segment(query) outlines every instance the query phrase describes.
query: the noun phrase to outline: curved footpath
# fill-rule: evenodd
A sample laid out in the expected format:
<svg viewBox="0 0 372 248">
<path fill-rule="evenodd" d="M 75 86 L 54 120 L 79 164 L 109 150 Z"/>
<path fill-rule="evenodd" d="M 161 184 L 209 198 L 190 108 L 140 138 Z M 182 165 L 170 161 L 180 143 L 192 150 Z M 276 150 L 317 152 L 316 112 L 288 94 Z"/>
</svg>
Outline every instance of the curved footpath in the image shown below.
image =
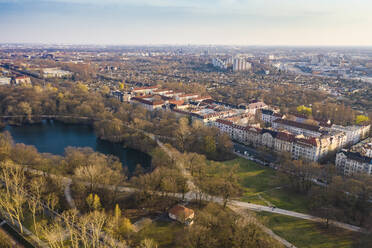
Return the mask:
<svg viewBox="0 0 372 248">
<path fill-rule="evenodd" d="M 228 205 L 228 207 L 241 216 L 251 221 L 253 217 L 246 212 L 247 210 L 259 212 L 263 211 L 278 214 L 304 219 L 316 222 L 324 222 L 324 219 L 314 216 L 278 208 L 274 208 L 240 201 L 232 200 Z M 180 194 L 173 194 L 173 196 L 181 199 L 194 200 L 198 200 L 196 190 L 198 189 L 191 179 L 192 177 L 184 167 L 182 163 L 178 162 L 177 164 L 183 175 L 188 179 L 187 184 L 191 190 L 184 195 Z M 295 248 L 295 246 L 286 240 L 275 234 L 273 231 L 254 219 L 255 223 L 262 228 L 263 231 L 286 247 L 291 248 Z M 335 221 L 330 221 L 329 223 L 334 226 L 355 232 L 363 232 L 363 229 L 357 226 Z M 153 134 L 142 131 L 144 133 L 149 137 L 157 142 L 158 145 L 166 152 L 168 156 L 173 157 L 173 153 Z M 63 178 L 67 181 L 65 192 L 66 199 L 71 207 L 75 205 L 69 189 L 71 184 L 71 179 L 67 178 Z M 215 197 L 208 195 L 206 195 L 204 200 L 221 204 L 223 203 L 223 199 L 219 197 Z M 116 189 L 121 192 L 134 192 L 139 189 L 120 186 Z M 100 185 L 104 188 L 114 190 L 114 186 L 108 185 Z M 164 192 L 153 192 L 163 196 Z"/>
<path fill-rule="evenodd" d="M 232 200 L 228 205 L 232 210 L 251 221 L 254 217 L 250 215 L 246 212 L 247 210 L 259 212 L 263 211 L 273 213 L 304 219 L 311 221 L 318 222 L 324 222 L 324 219 L 314 216 L 278 208 L 273 208 L 267 206 L 259 205 L 240 201 Z M 65 177 L 61 177 L 52 174 L 48 174 L 44 172 L 38 170 L 27 168 L 26 170 L 36 174 L 43 175 L 47 175 L 53 178 L 57 177 L 61 178 L 65 186 L 64 194 L 68 203 L 71 207 L 75 207 L 75 203 L 71 194 L 70 186 L 72 182 L 72 179 Z M 295 246 L 284 239 L 277 235 L 271 230 L 265 226 L 256 221 L 256 222 L 262 229 L 265 232 L 273 238 L 281 243 L 286 247 L 295 248 Z M 355 232 L 363 232 L 363 229 L 359 227 L 344 223 L 335 221 L 330 221 L 330 224 L 340 228 Z M 132 193 L 138 191 L 139 189 L 130 187 L 120 186 L 116 187 L 112 185 L 99 185 L 100 187 L 111 190 L 116 190 L 120 192 L 125 192 Z M 172 196 L 180 199 L 197 200 L 197 196 L 198 194 L 194 191 L 190 191 L 184 195 L 180 193 L 172 194 Z M 220 197 L 216 197 L 205 195 L 204 200 L 222 204 L 224 200 Z M 156 191 L 155 194 L 164 195 L 164 192 L 160 192 Z M 196 187 L 193 183 L 192 185 Z"/>
<path fill-rule="evenodd" d="M 287 210 L 249 203 L 234 200 L 230 202 L 229 207 L 238 213 L 242 215 L 241 210 L 262 211 L 279 214 L 290 216 L 292 217 L 304 219 L 316 222 L 325 222 L 322 218 L 310 215 Z M 175 194 L 175 197 L 181 198 L 185 197 L 188 200 L 197 200 L 197 196 L 196 192 L 198 188 L 193 182 L 191 176 L 182 163 L 179 161 L 177 165 L 182 173 L 187 179 L 188 186 L 191 190 L 184 196 L 181 194 Z M 128 127 L 143 133 L 153 140 L 166 152 L 168 156 L 173 157 L 173 152 L 166 147 L 159 139 L 157 135 L 123 124 Z M 329 221 L 330 224 L 340 228 L 355 232 L 363 232 L 364 230 L 360 227 L 336 221 Z M 66 199 L 71 207 L 75 206 L 71 193 L 70 187 L 72 180 L 69 178 L 64 177 L 63 179 L 66 186 L 65 191 L 64 191 Z M 264 231 L 287 247 L 296 247 L 287 241 L 274 234 L 271 230 L 264 226 L 263 227 Z M 63 116 L 53 115 L 45 116 L 40 116 L 40 117 L 49 118 L 66 117 L 70 118 L 93 119 L 89 117 Z M 222 198 L 206 195 L 204 199 L 218 203 L 223 203 Z M 138 190 L 138 189 L 126 187 L 118 187 L 117 190 L 124 192 L 133 192 Z M 102 185 L 103 188 L 113 189 L 114 187 L 110 185 Z M 44 173 L 44 172 L 29 169 L 39 174 Z M 11 118 L 15 116 L 0 116 L 2 118 Z M 154 193 L 162 194 L 165 192 L 155 192 Z M 56 175 L 48 175 L 52 177 Z"/>
<path fill-rule="evenodd" d="M 230 205 L 241 207 L 241 208 L 259 212 L 262 211 L 279 214 L 285 215 L 289 216 L 308 220 L 318 222 L 325 222 L 322 218 L 310 215 L 296 212 L 283 209 L 270 207 L 266 206 L 260 205 L 239 201 L 233 200 L 235 201 L 230 201 Z M 350 231 L 357 232 L 362 232 L 363 230 L 362 228 L 348 224 L 336 221 L 329 221 L 330 224 Z M 189 189 L 195 189 L 197 188 L 191 180 L 191 177 L 181 163 L 176 163 L 181 167 L 181 171 L 188 180 L 189 180 L 188 184 L 194 186 Z M 160 147 L 172 158 L 172 152 L 167 149 L 165 145 L 161 143 L 158 139 L 155 139 Z M 197 199 L 195 194 L 191 190 L 185 197 L 189 200 L 193 200 Z M 215 197 L 211 196 L 205 196 L 208 198 L 217 203 L 223 203 L 222 198 Z"/>
</svg>

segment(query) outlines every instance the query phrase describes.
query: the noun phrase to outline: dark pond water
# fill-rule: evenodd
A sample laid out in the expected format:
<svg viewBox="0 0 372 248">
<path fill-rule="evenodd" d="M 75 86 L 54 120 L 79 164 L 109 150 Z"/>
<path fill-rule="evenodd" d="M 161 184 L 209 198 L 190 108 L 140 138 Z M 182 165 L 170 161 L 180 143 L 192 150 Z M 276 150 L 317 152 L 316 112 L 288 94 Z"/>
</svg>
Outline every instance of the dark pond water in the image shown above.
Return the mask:
<svg viewBox="0 0 372 248">
<path fill-rule="evenodd" d="M 22 143 L 35 146 L 39 152 L 60 155 L 64 155 L 64 149 L 69 146 L 76 147 L 90 147 L 94 150 L 101 153 L 114 155 L 118 157 L 124 166 L 127 166 L 130 172 L 132 172 L 137 164 L 141 164 L 143 167 L 148 168 L 151 162 L 151 157 L 147 154 L 140 151 L 128 148 L 124 148 L 121 144 L 104 141 L 97 138 L 92 127 L 88 125 L 69 124 L 53 121 L 43 121 L 42 123 L 22 126 L 7 126 L 2 130 L 8 130 L 16 143 Z"/>
</svg>

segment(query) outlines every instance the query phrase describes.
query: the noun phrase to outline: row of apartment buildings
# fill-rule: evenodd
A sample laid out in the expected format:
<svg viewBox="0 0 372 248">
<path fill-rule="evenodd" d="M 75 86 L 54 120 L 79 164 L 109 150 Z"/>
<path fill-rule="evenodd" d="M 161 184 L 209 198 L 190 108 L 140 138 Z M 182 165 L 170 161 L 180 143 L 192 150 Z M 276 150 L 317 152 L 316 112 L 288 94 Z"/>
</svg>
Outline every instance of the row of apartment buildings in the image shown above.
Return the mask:
<svg viewBox="0 0 372 248">
<path fill-rule="evenodd" d="M 251 69 L 253 65 L 244 58 L 234 58 L 232 57 L 225 60 L 218 58 L 213 58 L 212 61 L 213 66 L 225 70 L 231 67 L 234 72 L 241 71 L 247 71 Z"/>
<path fill-rule="evenodd" d="M 293 119 L 289 119 L 284 115 L 269 109 L 265 103 L 258 101 L 253 101 L 247 104 L 241 105 L 233 105 L 212 100 L 210 96 L 202 97 L 197 94 L 187 94 L 167 89 L 161 89 L 156 86 L 132 88 L 130 102 L 141 105 L 148 110 L 165 109 L 172 109 L 173 112 L 180 115 L 189 115 L 192 119 L 201 121 L 206 125 L 217 127 L 220 131 L 226 133 L 233 139 L 243 144 L 255 146 L 263 146 L 278 152 L 285 152 L 290 153 L 293 159 L 303 159 L 311 161 L 318 161 L 331 153 L 336 152 L 347 146 L 355 144 L 368 135 L 370 126 L 347 126 L 331 125 L 330 123 L 317 121 L 318 125 L 312 124 L 307 124 L 307 121 L 300 118 Z M 255 126 L 239 125 L 229 120 L 236 116 L 255 115 L 259 109 L 261 113 L 261 120 L 266 123 L 270 124 L 271 128 L 259 128 Z M 354 173 L 353 168 L 363 168 L 362 171 L 370 171 L 365 164 L 356 166 L 355 163 L 362 161 L 364 163 L 369 159 L 355 160 L 358 162 L 340 162 L 348 158 L 343 151 L 337 155 L 336 164 L 341 164 L 345 174 Z M 167 108 L 172 104 L 173 108 Z"/>
<path fill-rule="evenodd" d="M 223 118 L 241 114 L 255 114 L 257 110 L 269 107 L 264 103 L 260 101 L 252 101 L 246 104 L 234 105 L 213 100 L 210 96 L 204 96 L 194 93 L 187 93 L 176 91 L 169 89 L 161 89 L 156 86 L 149 86 L 147 87 L 134 88 L 129 92 L 125 93 L 119 92 L 113 92 L 112 94 L 119 99 L 128 101 L 132 103 L 140 105 L 148 110 L 165 109 L 172 109 L 178 114 L 189 115 L 202 121 L 207 125 L 219 118 Z"/>
<path fill-rule="evenodd" d="M 340 131 L 335 131 L 324 133 L 318 137 L 307 137 L 302 134 L 294 134 L 287 131 L 283 131 L 245 126 L 237 125 L 230 121 L 219 119 L 214 122 L 214 126 L 218 128 L 221 131 L 226 133 L 234 140 L 247 145 L 260 146 L 264 146 L 272 149 L 278 152 L 287 152 L 292 155 L 292 158 L 297 159 L 301 158 L 306 160 L 317 161 L 323 158 L 330 153 L 341 149 L 346 143 L 346 134 Z"/>
</svg>

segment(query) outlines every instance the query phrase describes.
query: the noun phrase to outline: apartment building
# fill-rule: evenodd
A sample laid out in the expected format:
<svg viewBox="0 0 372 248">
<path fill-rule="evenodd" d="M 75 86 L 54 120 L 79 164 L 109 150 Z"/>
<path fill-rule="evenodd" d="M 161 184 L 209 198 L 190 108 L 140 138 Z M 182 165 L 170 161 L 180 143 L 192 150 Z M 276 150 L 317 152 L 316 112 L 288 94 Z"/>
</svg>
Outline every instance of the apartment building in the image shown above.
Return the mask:
<svg viewBox="0 0 372 248">
<path fill-rule="evenodd" d="M 14 79 L 15 84 L 31 84 L 31 80 L 30 77 L 24 76 L 19 76 Z"/>
<path fill-rule="evenodd" d="M 271 124 L 272 126 L 272 122 L 278 119 L 282 119 L 283 117 L 283 115 L 279 113 L 275 113 L 274 111 L 267 109 L 262 109 L 261 112 L 261 120 L 267 124 Z"/>
<path fill-rule="evenodd" d="M 332 125 L 331 130 L 335 130 L 344 132 L 345 133 L 347 138 L 346 140 L 346 144 L 349 145 L 353 145 L 357 143 L 362 139 L 367 137 L 370 130 L 370 125 L 362 126 L 358 126 L 356 125 L 352 126 L 348 126 Z"/>
<path fill-rule="evenodd" d="M 252 64 L 248 62 L 243 58 L 234 58 L 233 63 L 233 70 L 234 72 L 239 71 L 246 71 L 251 69 L 252 68 Z"/>
<path fill-rule="evenodd" d="M 247 145 L 260 146 L 264 146 L 272 149 L 278 152 L 287 152 L 291 154 L 293 158 L 298 159 L 300 158 L 312 161 L 318 161 L 331 152 L 334 151 L 340 150 L 345 143 L 346 135 L 341 132 L 336 132 L 318 137 L 306 137 L 303 135 L 297 135 L 286 132 L 277 131 L 269 129 L 261 129 L 253 127 L 237 125 L 230 121 L 221 119 L 219 119 L 212 123 L 216 127 L 222 132 L 227 133 L 232 139 Z"/>
<path fill-rule="evenodd" d="M 309 137 L 319 137 L 323 134 L 320 130 L 320 126 L 316 126 L 289 120 L 285 119 L 276 119 L 276 120 L 272 122 L 272 125 L 275 130 L 286 130 L 296 135 L 303 135 Z"/>
<path fill-rule="evenodd" d="M 141 98 L 137 97 L 132 97 L 131 100 L 131 102 L 135 103 L 140 105 L 146 109 L 151 111 L 154 110 L 163 108 L 165 101 L 161 100 L 151 101 Z"/>
<path fill-rule="evenodd" d="M 295 136 L 291 134 L 282 132 L 279 132 L 276 136 L 275 142 L 274 145 L 274 149 L 275 151 L 292 153 L 293 144 L 295 140 Z"/>
<path fill-rule="evenodd" d="M 372 158 L 366 156 L 362 156 L 360 153 L 352 152 L 346 150 L 342 150 L 341 152 L 336 155 L 336 168 L 337 168 L 339 172 L 343 173 L 344 175 L 363 174 L 367 174 L 372 175 Z"/>
<path fill-rule="evenodd" d="M 72 73 L 68 71 L 62 70 L 59 68 L 45 68 L 41 70 L 43 74 L 42 74 L 44 78 L 56 78 L 71 77 L 72 75 Z"/>
<path fill-rule="evenodd" d="M 157 86 L 149 86 L 147 87 L 140 87 L 134 88 L 132 89 L 132 93 L 137 96 L 138 95 L 146 95 L 154 93 L 152 92 L 159 89 L 158 88 Z"/>
<path fill-rule="evenodd" d="M 245 108 L 247 113 L 256 114 L 257 111 L 259 110 L 263 110 L 268 108 L 268 104 L 267 106 L 264 102 L 260 101 L 253 101 L 245 105 Z"/>
</svg>

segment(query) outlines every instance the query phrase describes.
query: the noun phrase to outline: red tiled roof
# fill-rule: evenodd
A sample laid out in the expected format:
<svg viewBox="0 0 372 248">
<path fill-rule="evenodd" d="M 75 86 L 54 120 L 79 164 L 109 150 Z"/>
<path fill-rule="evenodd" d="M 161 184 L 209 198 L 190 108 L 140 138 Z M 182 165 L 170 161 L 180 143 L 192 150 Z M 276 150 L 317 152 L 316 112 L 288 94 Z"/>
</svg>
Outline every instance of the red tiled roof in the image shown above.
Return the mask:
<svg viewBox="0 0 372 248">
<path fill-rule="evenodd" d="M 209 99 L 213 99 L 212 98 L 211 96 L 201 96 L 194 99 L 196 100 L 200 100 L 201 101 Z"/>
<path fill-rule="evenodd" d="M 233 127 L 231 128 L 239 129 L 245 131 L 254 131 L 258 133 L 259 131 L 260 133 L 262 129 L 257 128 L 250 126 L 243 126 L 235 124 L 232 122 L 228 120 L 222 119 L 217 119 L 216 122 L 226 125 Z"/>
<path fill-rule="evenodd" d="M 278 119 L 273 122 L 277 123 L 287 125 L 309 130 L 311 131 L 318 132 L 320 128 L 321 127 L 317 126 L 301 123 L 285 119 Z"/>
<path fill-rule="evenodd" d="M 180 105 L 181 105 L 185 102 L 182 100 L 169 100 L 169 103 L 171 104 Z"/>
<path fill-rule="evenodd" d="M 172 90 L 168 89 L 156 89 L 158 90 L 155 90 L 153 91 L 158 93 L 159 92 L 174 92 Z"/>
<path fill-rule="evenodd" d="M 178 218 L 182 218 L 186 219 L 193 215 L 194 213 L 194 211 L 193 210 L 180 205 L 175 205 L 177 206 L 172 207 L 169 211 L 170 214 L 174 215 Z"/>
<path fill-rule="evenodd" d="M 160 100 L 158 101 L 149 101 L 141 98 L 133 97 L 130 99 L 132 100 L 143 103 L 143 104 L 152 105 L 161 105 L 165 103 L 165 102 Z"/>
<path fill-rule="evenodd" d="M 22 75 L 24 76 L 19 76 L 15 78 L 17 79 L 26 79 L 30 77 L 26 76 Z"/>
<path fill-rule="evenodd" d="M 295 138 L 295 136 L 294 135 L 282 132 L 278 132 L 277 136 L 276 137 L 276 138 L 284 141 L 293 142 Z"/>
<path fill-rule="evenodd" d="M 296 143 L 301 144 L 312 146 L 316 146 L 315 147 L 318 145 L 317 142 L 316 138 L 307 138 L 309 139 L 303 138 L 296 138 L 295 141 Z"/>
<path fill-rule="evenodd" d="M 216 122 L 227 125 L 232 126 L 233 124 L 233 122 L 226 120 L 221 119 L 217 119 Z"/>
</svg>

